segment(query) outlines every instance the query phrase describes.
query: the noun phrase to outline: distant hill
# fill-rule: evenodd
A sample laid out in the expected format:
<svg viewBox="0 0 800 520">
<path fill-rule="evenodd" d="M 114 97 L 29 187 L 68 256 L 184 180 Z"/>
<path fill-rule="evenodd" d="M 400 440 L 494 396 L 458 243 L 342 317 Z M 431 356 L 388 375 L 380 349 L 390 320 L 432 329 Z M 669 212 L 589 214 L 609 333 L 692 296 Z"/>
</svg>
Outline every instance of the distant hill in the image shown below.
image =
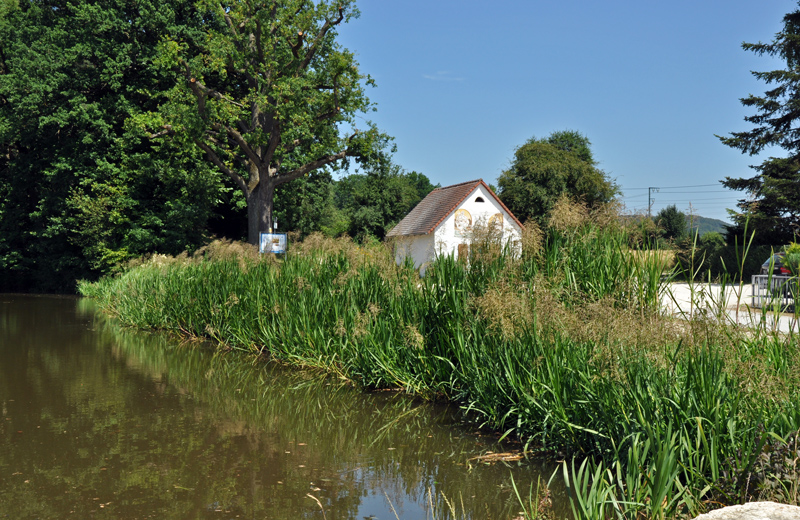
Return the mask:
<svg viewBox="0 0 800 520">
<path fill-rule="evenodd" d="M 718 232 L 724 236 L 725 232 L 725 226 L 730 224 L 727 222 L 717 219 L 709 218 L 696 215 L 690 218 L 687 214 L 687 229 L 691 226 L 698 230 L 701 236 L 706 233 L 711 232 Z M 623 222 L 634 225 L 641 219 L 647 219 L 647 215 L 636 214 L 632 215 L 623 215 L 620 217 Z M 694 225 L 692 226 L 692 221 Z"/>
<path fill-rule="evenodd" d="M 730 225 L 726 222 L 718 219 L 708 218 L 696 215 L 690 218 L 687 214 L 687 225 L 699 230 L 700 236 L 708 232 L 717 232 L 724 235 L 725 231 L 724 225 Z"/>
</svg>

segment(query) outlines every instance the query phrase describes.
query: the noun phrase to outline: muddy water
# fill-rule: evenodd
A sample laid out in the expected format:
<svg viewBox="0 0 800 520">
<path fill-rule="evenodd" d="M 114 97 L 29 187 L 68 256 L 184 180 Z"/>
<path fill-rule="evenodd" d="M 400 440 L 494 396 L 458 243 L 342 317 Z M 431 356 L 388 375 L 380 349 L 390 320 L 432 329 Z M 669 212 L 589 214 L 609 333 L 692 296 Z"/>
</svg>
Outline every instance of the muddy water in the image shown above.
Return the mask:
<svg viewBox="0 0 800 520">
<path fill-rule="evenodd" d="M 457 410 L 415 401 L 392 393 L 363 394 L 329 378 L 255 361 L 239 354 L 217 353 L 205 346 L 183 344 L 160 336 L 124 331 L 97 316 L 90 302 L 71 298 L 0 295 L 0 517 L 54 519 L 73 518 L 166 519 L 215 518 L 300 519 L 415 519 L 438 518 L 513 519 L 522 511 L 511 484 L 511 476 L 524 494 L 541 473 L 547 479 L 553 469 L 535 461 L 485 464 L 473 457 L 512 448 L 460 424 Z M 558 488 L 552 493 L 558 509 L 565 507 Z"/>
</svg>

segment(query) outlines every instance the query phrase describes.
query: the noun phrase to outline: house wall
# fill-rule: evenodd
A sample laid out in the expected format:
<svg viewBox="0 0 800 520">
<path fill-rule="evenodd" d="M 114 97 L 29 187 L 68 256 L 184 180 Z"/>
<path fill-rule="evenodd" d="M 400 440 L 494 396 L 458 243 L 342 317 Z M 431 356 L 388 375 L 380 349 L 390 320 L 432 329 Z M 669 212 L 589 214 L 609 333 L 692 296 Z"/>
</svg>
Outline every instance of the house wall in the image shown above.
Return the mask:
<svg viewBox="0 0 800 520">
<path fill-rule="evenodd" d="M 419 268 L 422 274 L 430 261 L 434 258 L 435 251 L 434 244 L 434 235 L 432 233 L 427 235 L 423 235 L 401 236 L 394 239 L 395 257 L 396 263 L 401 264 L 408 255 L 413 259 L 415 268 Z"/>
<path fill-rule="evenodd" d="M 469 244 L 471 240 L 471 229 L 477 224 L 487 225 L 494 215 L 499 214 L 502 219 L 503 233 L 503 239 L 505 243 L 511 242 L 511 244 L 517 247 L 521 239 L 521 229 L 511 216 L 496 202 L 493 196 L 480 184 L 461 204 L 457 209 L 446 218 L 433 232 L 436 254 L 457 254 L 458 244 Z M 463 218 L 467 215 L 458 211 L 466 210 L 470 218 L 468 222 Z M 478 197 L 483 198 L 484 202 L 477 202 Z M 459 227 L 456 226 L 456 219 L 459 219 Z"/>
</svg>

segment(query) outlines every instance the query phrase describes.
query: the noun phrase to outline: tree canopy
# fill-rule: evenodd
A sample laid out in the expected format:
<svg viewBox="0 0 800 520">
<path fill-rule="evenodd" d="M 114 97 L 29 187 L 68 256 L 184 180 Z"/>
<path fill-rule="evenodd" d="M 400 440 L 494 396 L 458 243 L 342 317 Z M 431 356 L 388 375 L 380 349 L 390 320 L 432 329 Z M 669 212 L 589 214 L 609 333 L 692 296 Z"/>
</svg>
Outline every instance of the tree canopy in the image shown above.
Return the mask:
<svg viewBox="0 0 800 520">
<path fill-rule="evenodd" d="M 366 174 L 353 174 L 339 181 L 335 187 L 337 204 L 346 218 L 348 235 L 358 238 L 372 237 L 383 240 L 386 233 L 404 217 L 435 187 L 426 176 L 417 172 L 408 173 L 388 160 L 369 168 Z"/>
<path fill-rule="evenodd" d="M 757 54 L 778 57 L 787 63 L 785 68 L 766 72 L 753 72 L 754 76 L 771 87 L 762 95 L 751 95 L 741 99 L 742 105 L 755 108 L 755 114 L 744 118 L 755 126 L 751 130 L 732 133 L 728 136 L 718 136 L 722 143 L 750 155 L 755 155 L 770 147 L 780 147 L 788 153 L 787 157 L 781 158 L 772 157 L 753 167 L 759 174 L 750 178 L 736 178 L 726 177 L 721 183 L 728 188 L 745 192 L 748 198 L 739 201 L 738 206 L 741 211 L 733 215 L 735 225 L 728 234 L 741 234 L 746 226 L 749 231 L 756 231 L 756 242 L 776 244 L 789 242 L 800 230 L 800 9 L 786 14 L 783 20 L 783 28 L 770 43 L 743 43 L 743 49 Z"/>
<path fill-rule="evenodd" d="M 166 3 L 143 0 L 133 3 L 122 0 L 34 1 L 4 2 L 0 24 L 0 206 L 0 290 L 38 289 L 48 291 L 72 291 L 75 280 L 107 272 L 117 262 L 148 252 L 176 253 L 200 245 L 205 239 L 205 230 L 222 190 L 221 175 L 203 163 L 199 150 L 181 148 L 172 143 L 153 143 L 127 128 L 124 123 L 132 116 L 157 107 L 154 97 L 165 90 L 164 78 L 153 66 L 158 43 L 165 34 L 180 35 L 186 44 L 205 37 L 200 16 L 189 1 L 179 0 Z"/>
<path fill-rule="evenodd" d="M 532 138 L 517 149 L 511 167 L 502 173 L 498 180 L 499 198 L 522 222 L 532 219 L 543 225 L 554 204 L 561 196 L 566 195 L 592 206 L 612 201 L 618 195 L 618 187 L 605 172 L 598 168 L 592 154 L 589 139 L 575 130 L 554 132 L 546 139 Z"/>
<path fill-rule="evenodd" d="M 154 252 L 173 254 L 198 248 L 216 234 L 238 239 L 248 235 L 247 212 L 251 214 L 250 234 L 271 222 L 271 194 L 278 185 L 281 229 L 336 234 L 349 230 L 351 220 L 335 204 L 333 168 L 352 158 L 368 165 L 381 157 L 389 139 L 358 118 L 373 108 L 364 92 L 371 79 L 360 74 L 352 53 L 336 44 L 336 28 L 358 14 L 353 0 L 334 3 L 293 0 L 260 4 L 182 0 L 167 2 L 111 0 L 30 0 L 1 0 L 0 5 L 0 215 L 0 290 L 73 291 L 75 280 L 109 273 L 120 261 Z"/>
<path fill-rule="evenodd" d="M 217 168 L 232 179 L 245 198 L 248 214 L 248 241 L 256 244 L 259 233 L 272 229 L 274 189 L 326 165 L 337 164 L 350 157 L 367 163 L 387 140 L 368 123 L 361 129 L 357 129 L 356 116 L 374 108 L 363 90 L 372 80 L 360 73 L 353 54 L 336 42 L 338 26 L 359 15 L 354 0 L 308 2 L 304 0 L 286 0 L 257 3 L 234 0 L 199 0 L 207 18 L 204 28 L 208 37 L 198 46 L 187 45 L 179 34 L 171 35 L 160 48 L 159 63 L 177 74 L 177 82 L 158 109 L 139 120 L 141 127 L 151 129 L 153 137 L 169 136 L 196 144 Z"/>
<path fill-rule="evenodd" d="M 654 220 L 661 230 L 665 239 L 679 240 L 688 235 L 687 226 L 687 219 L 685 214 L 677 209 L 676 205 L 669 205 L 657 213 Z"/>
<path fill-rule="evenodd" d="M 435 187 L 425 175 L 417 172 L 406 172 L 387 155 L 362 173 L 352 173 L 334 181 L 328 169 L 321 169 L 278 188 L 275 201 L 275 213 L 278 217 L 279 229 L 292 230 L 303 236 L 316 231 L 333 237 L 346 234 L 359 240 L 371 238 L 383 239 L 388 231 L 396 224 L 421 200 Z"/>
</svg>

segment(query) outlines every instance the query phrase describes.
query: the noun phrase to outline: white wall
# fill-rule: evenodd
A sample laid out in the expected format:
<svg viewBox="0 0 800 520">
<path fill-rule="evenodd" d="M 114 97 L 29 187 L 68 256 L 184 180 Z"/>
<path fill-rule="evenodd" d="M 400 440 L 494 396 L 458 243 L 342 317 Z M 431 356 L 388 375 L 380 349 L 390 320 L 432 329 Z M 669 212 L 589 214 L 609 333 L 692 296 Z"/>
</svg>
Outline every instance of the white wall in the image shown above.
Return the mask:
<svg viewBox="0 0 800 520">
<path fill-rule="evenodd" d="M 434 231 L 435 250 L 437 254 L 457 254 L 457 248 L 459 244 L 470 244 L 471 237 L 468 229 L 464 229 L 460 236 L 456 229 L 456 216 L 459 210 L 466 210 L 470 214 L 472 227 L 478 223 L 487 225 L 492 216 L 499 213 L 502 217 L 503 225 L 503 239 L 505 243 L 509 242 L 518 244 L 521 239 L 521 229 L 510 215 L 497 203 L 492 195 L 480 184 Z M 478 197 L 483 198 L 484 202 L 475 202 Z"/>
<path fill-rule="evenodd" d="M 431 234 L 425 235 L 402 236 L 394 239 L 395 257 L 396 263 L 401 264 L 408 255 L 413 259 L 415 268 L 419 268 L 422 275 L 427 265 L 434 257 L 435 252 L 434 243 L 434 236 L 432 232 Z"/>
</svg>

